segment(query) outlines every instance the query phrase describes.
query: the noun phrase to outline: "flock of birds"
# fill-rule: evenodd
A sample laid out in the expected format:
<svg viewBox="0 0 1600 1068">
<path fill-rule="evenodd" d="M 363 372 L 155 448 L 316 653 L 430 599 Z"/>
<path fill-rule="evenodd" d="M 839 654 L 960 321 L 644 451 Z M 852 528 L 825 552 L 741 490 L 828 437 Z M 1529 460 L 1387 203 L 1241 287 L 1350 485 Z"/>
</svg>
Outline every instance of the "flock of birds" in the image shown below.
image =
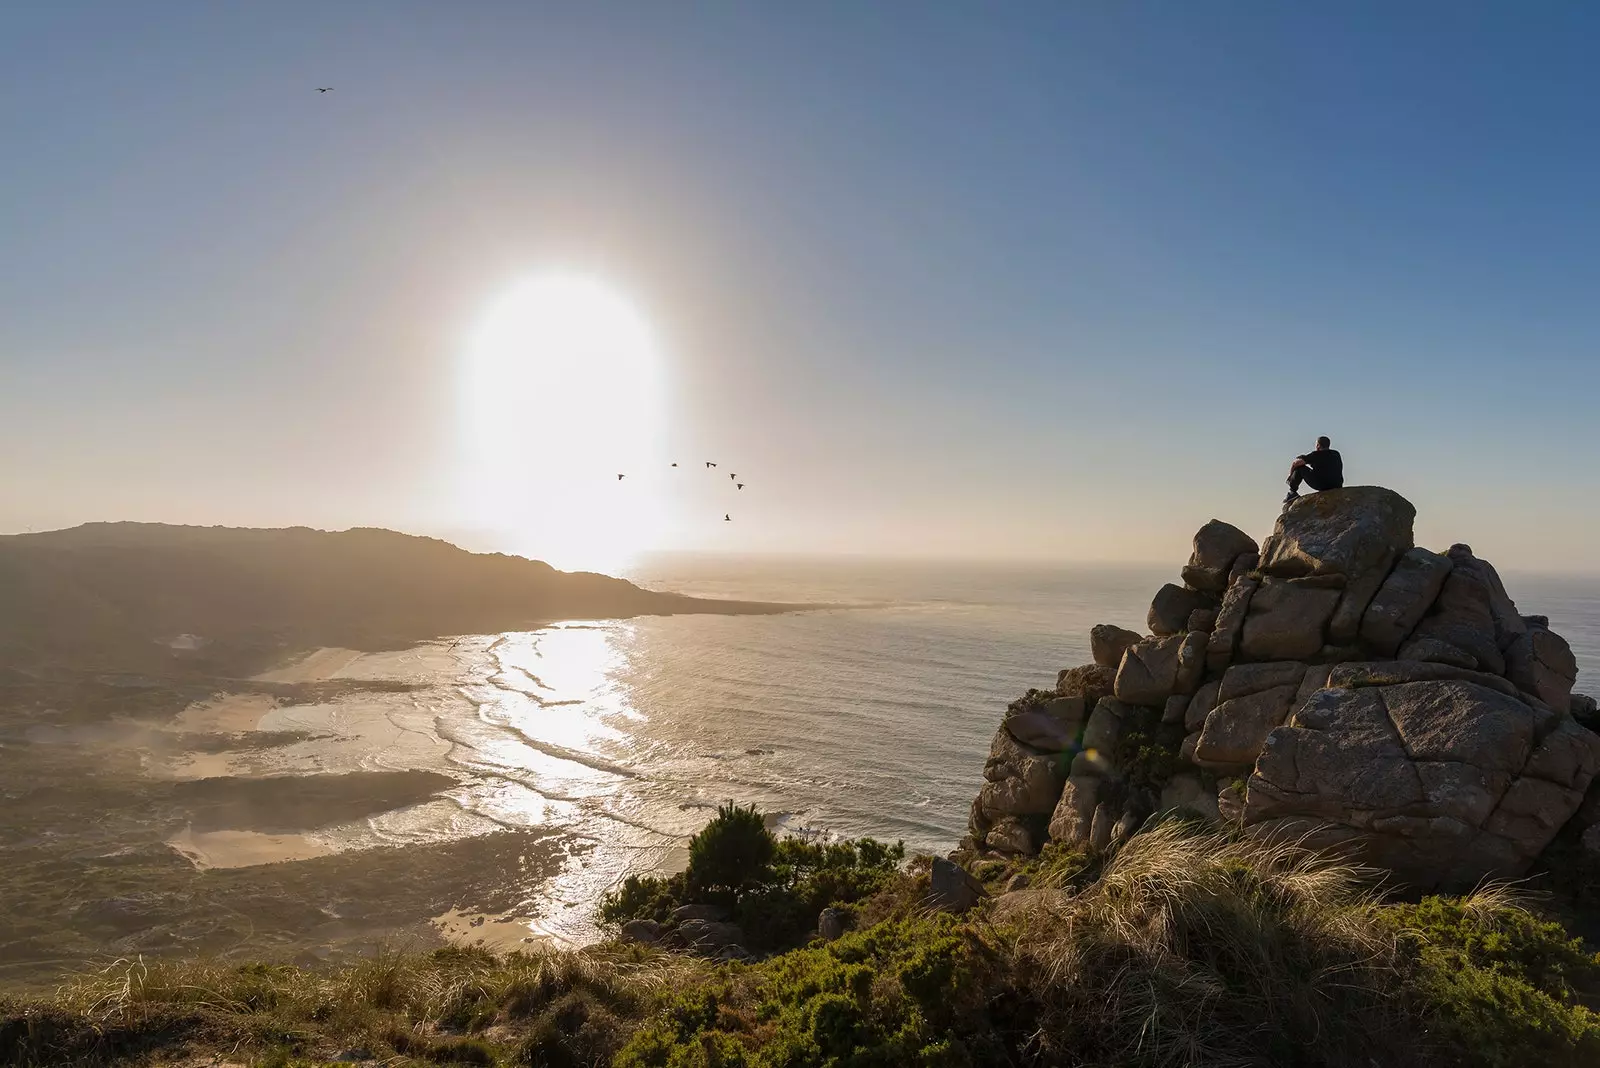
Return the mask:
<svg viewBox="0 0 1600 1068">
<path fill-rule="evenodd" d="M 745 483 L 738 481 L 738 475 L 735 473 L 729 473 L 729 477 L 730 481 L 734 482 L 736 490 L 741 490 L 745 487 Z M 716 462 L 706 461 L 704 467 L 708 470 L 714 469 L 718 466 Z M 626 473 L 619 473 L 615 476 L 619 482 L 625 479 Z M 731 514 L 725 512 L 724 517 L 724 522 L 731 522 Z M 673 461 L 670 465 L 671 468 L 679 468 L 679 463 Z"/>
</svg>

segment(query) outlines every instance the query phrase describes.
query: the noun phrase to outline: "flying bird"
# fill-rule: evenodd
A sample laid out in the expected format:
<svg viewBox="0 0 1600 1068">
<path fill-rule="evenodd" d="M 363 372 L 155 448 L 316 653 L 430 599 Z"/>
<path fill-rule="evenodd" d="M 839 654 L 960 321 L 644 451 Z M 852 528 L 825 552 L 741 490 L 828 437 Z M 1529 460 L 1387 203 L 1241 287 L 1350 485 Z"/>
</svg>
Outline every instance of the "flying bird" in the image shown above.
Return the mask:
<svg viewBox="0 0 1600 1068">
<path fill-rule="evenodd" d="M 320 93 L 325 93 L 332 90 L 333 87 L 318 87 L 317 90 Z"/>
<path fill-rule="evenodd" d="M 741 490 L 743 489 L 745 484 L 741 483 L 736 483 L 736 489 Z"/>
<path fill-rule="evenodd" d="M 621 473 L 617 474 L 618 475 L 616 476 L 619 481 L 624 479 L 625 475 Z"/>
<path fill-rule="evenodd" d="M 674 461 L 670 466 L 674 468 L 676 468 L 680 465 Z"/>
<path fill-rule="evenodd" d="M 725 513 L 724 518 L 725 522 L 731 522 L 731 516 Z"/>
<path fill-rule="evenodd" d="M 736 474 L 730 474 L 730 480 L 732 480 L 736 481 L 737 477 Z"/>
<path fill-rule="evenodd" d="M 704 464 L 707 469 L 715 468 L 718 465 L 714 462 L 709 462 L 709 461 Z"/>
</svg>

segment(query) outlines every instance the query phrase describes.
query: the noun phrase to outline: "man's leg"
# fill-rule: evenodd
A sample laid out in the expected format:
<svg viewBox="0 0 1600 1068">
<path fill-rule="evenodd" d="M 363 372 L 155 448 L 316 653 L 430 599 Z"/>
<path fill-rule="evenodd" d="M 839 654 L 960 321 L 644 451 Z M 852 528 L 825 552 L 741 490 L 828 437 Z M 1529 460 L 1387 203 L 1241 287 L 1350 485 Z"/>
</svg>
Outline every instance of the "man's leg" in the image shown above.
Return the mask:
<svg viewBox="0 0 1600 1068">
<path fill-rule="evenodd" d="M 1312 468 L 1302 468 L 1300 473 L 1302 474 L 1302 481 L 1312 489 L 1320 492 L 1329 489 L 1336 488 L 1330 480 L 1322 477 Z"/>
<path fill-rule="evenodd" d="M 1305 465 L 1291 467 L 1287 482 L 1289 490 L 1284 500 L 1285 505 L 1299 498 L 1299 487 L 1308 477 L 1309 470 Z"/>
</svg>

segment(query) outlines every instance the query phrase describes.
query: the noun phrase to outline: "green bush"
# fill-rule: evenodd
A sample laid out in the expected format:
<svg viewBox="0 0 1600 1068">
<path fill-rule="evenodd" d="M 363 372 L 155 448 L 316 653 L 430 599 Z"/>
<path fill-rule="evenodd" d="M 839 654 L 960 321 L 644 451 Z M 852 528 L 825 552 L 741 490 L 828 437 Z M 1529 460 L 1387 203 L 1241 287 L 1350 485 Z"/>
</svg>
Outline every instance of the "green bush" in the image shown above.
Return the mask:
<svg viewBox="0 0 1600 1068">
<path fill-rule="evenodd" d="M 730 802 L 719 807 L 716 817 L 691 839 L 686 874 L 688 892 L 694 900 L 732 906 L 748 891 L 769 884 L 776 841 L 755 806 L 742 807 Z"/>
<path fill-rule="evenodd" d="M 727 905 L 746 935 L 746 949 L 768 951 L 803 944 L 815 929 L 819 913 L 830 906 L 848 906 L 873 896 L 897 873 L 905 857 L 903 844 L 888 845 L 869 838 L 831 844 L 796 838 L 778 839 L 767 830 L 756 809 L 722 805 L 716 818 L 691 841 L 689 868 L 679 876 L 631 876 L 601 901 L 599 915 L 603 923 L 620 924 L 638 918 L 666 921 L 675 907 L 689 903 Z"/>
<path fill-rule="evenodd" d="M 1421 1012 L 1430 1020 L 1435 1039 L 1447 1048 L 1470 1051 L 1471 1062 L 1495 1068 L 1532 1064 L 1600 1064 L 1600 1017 L 1593 1010 L 1600 1002 L 1600 954 L 1589 954 L 1578 940 L 1569 938 L 1561 925 L 1537 918 L 1503 894 L 1489 893 L 1466 898 L 1429 897 L 1417 904 L 1392 906 L 1382 910 L 1382 922 L 1396 933 L 1398 946 L 1411 968 L 1413 995 Z"/>
<path fill-rule="evenodd" d="M 939 915 L 881 924 L 867 931 L 851 933 L 829 945 L 787 953 L 756 967 L 742 989 L 707 990 L 683 997 L 657 1020 L 637 1032 L 615 1062 L 624 1068 L 677 1068 L 681 1065 L 749 1065 L 767 1068 L 832 1065 L 871 1068 L 965 1065 L 984 1058 L 973 1055 L 995 1045 L 987 993 L 993 966 L 990 948 L 963 928 L 953 916 Z"/>
</svg>

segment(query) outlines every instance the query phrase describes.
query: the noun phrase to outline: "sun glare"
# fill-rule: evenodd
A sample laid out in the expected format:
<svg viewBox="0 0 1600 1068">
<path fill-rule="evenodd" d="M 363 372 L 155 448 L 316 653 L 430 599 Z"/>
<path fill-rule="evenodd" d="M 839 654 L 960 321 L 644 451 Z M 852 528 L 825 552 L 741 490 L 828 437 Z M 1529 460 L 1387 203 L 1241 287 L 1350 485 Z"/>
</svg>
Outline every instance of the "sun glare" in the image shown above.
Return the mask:
<svg viewBox="0 0 1600 1068">
<path fill-rule="evenodd" d="M 622 296 L 592 277 L 574 274 L 545 274 L 516 284 L 489 305 L 468 342 L 463 379 L 463 414 L 469 476 L 462 481 L 472 522 L 509 540 L 507 549 L 550 561 L 558 567 L 614 571 L 654 544 L 662 528 L 662 370 L 660 354 L 645 320 Z"/>
</svg>

